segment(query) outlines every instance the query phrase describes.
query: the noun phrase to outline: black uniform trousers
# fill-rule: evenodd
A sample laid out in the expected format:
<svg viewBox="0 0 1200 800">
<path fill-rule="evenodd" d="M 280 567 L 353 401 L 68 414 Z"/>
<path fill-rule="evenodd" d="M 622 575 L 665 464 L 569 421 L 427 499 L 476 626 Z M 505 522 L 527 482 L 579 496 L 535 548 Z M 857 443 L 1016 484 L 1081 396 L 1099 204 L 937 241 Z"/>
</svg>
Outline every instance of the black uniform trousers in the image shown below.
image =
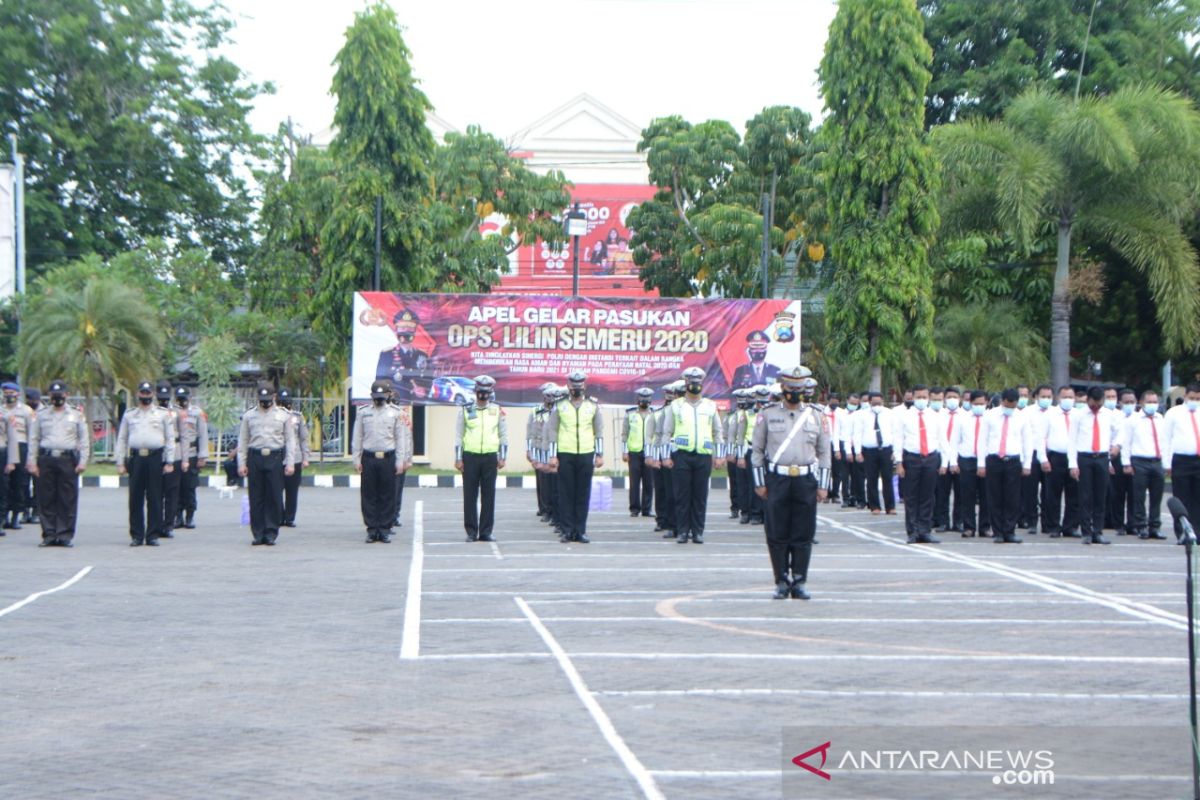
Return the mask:
<svg viewBox="0 0 1200 800">
<path fill-rule="evenodd" d="M 889 512 L 895 509 L 895 500 L 893 482 L 893 447 L 887 446 L 875 448 L 862 447 L 864 475 L 865 474 L 867 503 L 870 509 L 875 510 L 883 508 Z M 880 496 L 882 482 L 882 507 Z"/>
<path fill-rule="evenodd" d="M 540 517 L 546 517 L 549 513 L 546 496 L 547 488 L 546 473 L 541 470 L 535 470 L 535 490 L 537 501 L 537 515 Z"/>
<path fill-rule="evenodd" d="M 959 482 L 948 471 L 944 474 L 938 475 L 936 481 L 933 515 L 933 526 L 938 527 L 951 527 L 956 529 L 963 527 L 963 516 L 962 501 L 959 489 Z"/>
<path fill-rule="evenodd" d="M 126 462 L 128 477 L 129 529 L 131 539 L 136 542 L 156 541 L 162 533 L 163 525 L 162 512 L 163 508 L 162 491 L 164 476 L 163 449 L 150 450 L 148 455 L 142 456 L 135 450 Z"/>
<path fill-rule="evenodd" d="M 481 536 L 486 538 L 492 535 L 494 523 L 495 491 L 498 466 L 497 453 L 479 453 L 463 452 L 463 501 L 464 523 L 468 537 L 474 539 Z"/>
<path fill-rule="evenodd" d="M 274 450 L 265 455 L 258 449 L 252 449 L 247 454 L 246 464 L 248 469 L 248 490 L 251 530 L 255 543 L 275 542 L 282 519 L 283 507 L 284 450 Z"/>
<path fill-rule="evenodd" d="M 1120 457 L 1109 457 L 1112 470 L 1109 475 L 1108 497 L 1105 518 L 1105 527 L 1120 532 L 1133 531 L 1133 504 L 1132 477 L 1124 473 Z"/>
<path fill-rule="evenodd" d="M 187 459 L 188 468 L 180 477 L 180 509 L 190 517 L 197 511 L 197 489 L 199 482 L 200 473 L 197 456 L 192 456 Z"/>
<path fill-rule="evenodd" d="M 398 526 L 401 525 L 401 519 L 402 501 L 406 478 L 406 474 L 402 473 L 394 476 L 394 524 Z"/>
<path fill-rule="evenodd" d="M 1078 487 L 1080 522 L 1081 533 L 1085 537 L 1091 536 L 1098 537 L 1102 534 L 1106 506 L 1109 472 L 1109 457 L 1107 453 L 1079 453 L 1077 460 L 1079 472 Z"/>
<path fill-rule="evenodd" d="M 743 475 L 736 464 L 736 459 L 730 458 L 726 463 L 726 468 L 728 479 L 728 487 L 730 498 L 730 511 L 732 516 L 740 516 L 741 508 L 741 496 L 740 483 L 743 479 Z"/>
<path fill-rule="evenodd" d="M 283 513 L 281 523 L 294 524 L 298 508 L 298 496 L 302 475 L 302 467 L 300 462 L 293 465 L 294 473 L 290 476 L 285 475 L 283 479 L 284 495 Z"/>
<path fill-rule="evenodd" d="M 1067 454 L 1049 450 L 1045 456 L 1051 467 L 1050 472 L 1043 475 L 1041 504 L 1042 508 L 1042 530 L 1046 533 L 1063 533 L 1075 531 L 1079 526 L 1079 507 L 1078 484 L 1069 475 Z"/>
<path fill-rule="evenodd" d="M 64 543 L 72 541 L 75 532 L 78 504 L 78 477 L 75 471 L 77 459 L 74 451 L 56 457 L 42 449 L 37 460 L 39 475 L 36 482 L 40 521 L 44 543 Z"/>
<path fill-rule="evenodd" d="M 845 463 L 849 482 L 848 489 L 844 492 L 843 499 L 844 503 L 856 507 L 866 507 L 865 482 L 865 464 L 858 463 L 851 450 L 843 444 L 842 449 L 843 459 Z"/>
<path fill-rule="evenodd" d="M 557 507 L 557 472 L 540 472 L 544 489 L 545 514 L 551 524 L 557 524 L 558 520 Z"/>
<path fill-rule="evenodd" d="M 695 536 L 704 534 L 710 478 L 713 464 L 713 456 L 685 450 L 678 450 L 672 455 L 676 506 L 676 531 L 678 536 Z"/>
<path fill-rule="evenodd" d="M 19 452 L 18 463 L 13 471 L 7 474 L 3 479 L 7 484 L 7 509 L 15 515 L 19 515 L 29 509 L 38 507 L 31 504 L 31 476 L 26 467 L 28 460 L 28 443 L 18 443 Z"/>
<path fill-rule="evenodd" d="M 387 451 L 382 458 L 376 458 L 375 452 L 363 451 L 362 456 L 362 469 L 360 487 L 360 505 L 364 525 L 372 537 L 390 532 L 396 517 L 394 483 L 396 463 L 394 451 Z"/>
<path fill-rule="evenodd" d="M 776 583 L 789 580 L 789 574 L 798 583 L 806 583 L 815 532 L 817 508 L 817 480 L 813 475 L 789 476 L 768 472 L 766 476 L 767 497 L 765 502 L 770 523 L 766 525 L 767 544 Z"/>
<path fill-rule="evenodd" d="M 832 483 L 828 498 L 832 502 L 848 496 L 848 475 L 847 462 L 843 459 L 833 458 L 834 454 L 841 454 L 841 443 L 834 440 L 831 444 L 831 467 Z"/>
<path fill-rule="evenodd" d="M 586 533 L 592 479 L 594 471 L 595 452 L 585 453 L 559 453 L 557 457 L 559 462 L 558 483 L 559 516 L 562 529 L 569 538 L 574 539 Z"/>
<path fill-rule="evenodd" d="M 1031 529 L 1037 527 L 1039 516 L 1038 503 L 1041 484 L 1044 474 L 1039 470 L 1039 465 L 1035 463 L 1029 476 L 1021 476 L 1021 503 L 1018 518 L 1018 526 L 1027 529 Z"/>
<path fill-rule="evenodd" d="M 928 536 L 932 529 L 936 489 L 941 465 L 941 455 L 936 452 L 923 456 L 918 453 L 903 451 L 902 458 L 905 471 L 904 496 L 906 529 L 910 535 L 921 536 Z"/>
<path fill-rule="evenodd" d="M 645 457 L 643 452 L 628 452 L 629 481 L 629 509 L 631 513 L 636 511 L 643 516 L 650 516 L 653 501 L 654 489 L 653 477 L 650 470 L 645 464 Z"/>
<path fill-rule="evenodd" d="M 1131 489 L 1132 505 L 1130 521 L 1130 534 L 1157 533 L 1161 530 L 1161 507 L 1165 484 L 1164 469 L 1160 458 L 1139 457 L 1133 456 L 1130 461 L 1134 471 L 1133 476 L 1128 476 Z M 1149 510 L 1145 503 L 1149 492 Z"/>
<path fill-rule="evenodd" d="M 11 473 L 6 474 L 0 474 L 0 526 L 7 522 L 7 515 L 9 508 L 8 498 L 9 494 L 9 482 L 8 478 Z M 8 445 L 0 445 L 0 452 L 6 452 Z M 3 529 L 0 527 L 0 536 L 4 535 Z"/>
<path fill-rule="evenodd" d="M 1172 494 L 1184 504 L 1188 513 L 1188 518 L 1194 528 L 1200 527 L 1200 457 L 1196 456 L 1175 454 L 1173 457 L 1171 470 Z M 1180 526 L 1176 523 L 1175 532 L 1177 537 L 1183 535 Z"/>
<path fill-rule="evenodd" d="M 977 476 L 978 462 L 977 458 L 960 458 L 958 464 L 960 472 L 957 476 L 959 487 L 959 507 L 961 511 L 961 520 L 964 531 L 972 532 L 990 530 L 989 510 L 986 483 L 986 478 L 982 479 Z"/>
<path fill-rule="evenodd" d="M 986 473 L 985 481 L 987 494 L 987 501 L 993 537 L 1007 538 L 1014 536 L 1021 503 L 1021 488 L 1022 468 L 1019 456 L 1007 456 L 1003 458 L 993 454 L 987 456 L 985 463 Z"/>
<path fill-rule="evenodd" d="M 662 474 L 663 488 L 662 496 L 664 524 L 661 525 L 665 530 L 676 531 L 678 526 L 674 470 L 663 467 L 658 471 Z"/>
<path fill-rule="evenodd" d="M 162 487 L 162 507 L 163 527 L 168 532 L 175 527 L 175 522 L 180 506 L 180 496 L 182 468 L 182 461 L 176 461 L 172 463 L 174 468 L 172 472 L 163 476 Z"/>
</svg>

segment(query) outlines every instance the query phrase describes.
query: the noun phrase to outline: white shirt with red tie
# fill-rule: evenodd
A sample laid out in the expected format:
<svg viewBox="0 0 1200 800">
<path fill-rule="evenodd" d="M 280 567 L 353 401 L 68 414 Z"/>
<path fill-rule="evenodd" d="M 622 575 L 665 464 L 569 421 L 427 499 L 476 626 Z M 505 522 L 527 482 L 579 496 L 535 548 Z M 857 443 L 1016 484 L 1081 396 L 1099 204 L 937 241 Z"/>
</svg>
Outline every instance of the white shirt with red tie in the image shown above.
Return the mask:
<svg viewBox="0 0 1200 800">
<path fill-rule="evenodd" d="M 1127 467 L 1132 466 L 1132 458 L 1158 458 L 1169 466 L 1172 456 L 1169 440 L 1164 438 L 1164 417 L 1160 414 L 1148 415 L 1143 411 L 1139 411 L 1124 420 L 1119 441 L 1122 466 Z"/>
<path fill-rule="evenodd" d="M 956 467 L 960 459 L 978 459 L 983 457 L 983 448 L 986 442 L 983 436 L 983 426 L 985 414 L 977 416 L 970 412 L 956 414 L 954 432 L 948 445 L 949 459 L 949 466 Z"/>
<path fill-rule="evenodd" d="M 1005 415 L 1002 408 L 994 408 L 985 413 L 980 445 L 981 452 L 983 457 L 994 455 L 1005 458 L 1019 455 L 1022 469 L 1031 469 L 1033 454 L 1033 432 L 1029 417 L 1014 409 L 1012 415 Z M 978 468 L 984 468 L 986 463 L 980 463 Z"/>
<path fill-rule="evenodd" d="M 1078 406 L 1069 412 L 1065 412 L 1060 406 L 1054 405 L 1038 418 L 1041 423 L 1037 432 L 1038 439 L 1036 449 L 1042 462 L 1048 462 L 1047 452 L 1051 451 L 1067 455 L 1069 448 L 1070 432 L 1073 426 L 1074 417 L 1081 416 L 1081 411 Z"/>
<path fill-rule="evenodd" d="M 1082 410 L 1077 409 L 1072 412 L 1072 425 L 1071 434 L 1068 440 L 1068 469 L 1078 469 L 1078 455 L 1083 454 L 1108 454 L 1114 444 L 1118 443 L 1120 428 L 1123 418 L 1120 411 L 1111 411 L 1102 407 L 1095 411 L 1085 405 Z"/>
<path fill-rule="evenodd" d="M 945 431 L 941 423 L 940 413 L 927 409 L 921 410 L 914 407 L 896 409 L 896 434 L 901 446 L 893 450 L 893 459 L 895 463 L 901 463 L 904 451 L 924 456 L 938 454 L 942 456 L 942 464 L 945 465 L 947 460 Z"/>
<path fill-rule="evenodd" d="M 1182 455 L 1193 456 L 1200 455 L 1200 410 L 1190 412 L 1185 405 L 1176 405 L 1164 414 L 1164 442 L 1173 455 Z M 1170 464 L 1165 464 L 1169 468 Z"/>
</svg>

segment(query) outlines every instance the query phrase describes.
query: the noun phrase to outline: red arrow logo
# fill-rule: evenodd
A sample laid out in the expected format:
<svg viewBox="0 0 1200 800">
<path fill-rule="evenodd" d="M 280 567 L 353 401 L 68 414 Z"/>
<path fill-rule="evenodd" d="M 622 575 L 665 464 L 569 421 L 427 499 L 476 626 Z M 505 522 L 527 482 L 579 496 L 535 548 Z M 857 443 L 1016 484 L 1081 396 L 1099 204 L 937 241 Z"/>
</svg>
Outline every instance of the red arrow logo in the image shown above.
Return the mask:
<svg viewBox="0 0 1200 800">
<path fill-rule="evenodd" d="M 832 743 L 828 741 L 793 758 L 792 763 L 828 781 L 831 780 L 831 775 L 822 769 L 826 763 L 828 750 Z M 805 763 L 805 759 L 819 752 L 821 758 L 819 767 L 815 767 Z"/>
</svg>

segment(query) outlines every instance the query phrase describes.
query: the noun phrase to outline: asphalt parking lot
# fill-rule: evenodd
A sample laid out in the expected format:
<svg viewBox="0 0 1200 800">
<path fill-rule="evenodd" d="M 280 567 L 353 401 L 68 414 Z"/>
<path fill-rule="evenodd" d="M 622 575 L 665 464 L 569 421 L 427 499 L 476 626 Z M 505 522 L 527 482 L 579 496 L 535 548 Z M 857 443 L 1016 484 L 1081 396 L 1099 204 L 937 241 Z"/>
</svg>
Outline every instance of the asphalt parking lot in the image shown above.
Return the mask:
<svg viewBox="0 0 1200 800">
<path fill-rule="evenodd" d="M 1111 547 L 1080 547 L 1078 540 L 1030 536 L 1022 546 L 948 537 L 939 547 L 905 545 L 902 520 L 823 505 L 809 586 L 813 601 L 775 601 L 762 531 L 726 520 L 724 494 L 714 490 L 705 545 L 677 545 L 652 532 L 653 520 L 629 518 L 618 490 L 612 511 L 592 513 L 589 545 L 562 545 L 535 517 L 532 490 L 499 491 L 495 545 L 464 542 L 458 490 L 409 488 L 395 543 L 364 545 L 356 489 L 303 489 L 297 528 L 283 530 L 278 548 L 253 547 L 240 519 L 240 497 L 203 490 L 197 527 L 156 548 L 128 548 L 124 490 L 84 489 L 75 549 L 39 549 L 32 525 L 0 539 L 0 798 L 586 797 L 739 798 L 793 796 L 786 760 L 791 733 L 831 726 L 1053 726 L 1082 732 L 1097 750 L 1142 741 L 1141 731 L 1186 724 L 1188 683 L 1184 553 L 1172 543 L 1117 539 Z M 1191 789 L 1186 750 L 1150 775 L 1129 775 L 1072 796 L 1181 797 Z M 879 796 L 931 796 L 896 784 Z"/>
</svg>

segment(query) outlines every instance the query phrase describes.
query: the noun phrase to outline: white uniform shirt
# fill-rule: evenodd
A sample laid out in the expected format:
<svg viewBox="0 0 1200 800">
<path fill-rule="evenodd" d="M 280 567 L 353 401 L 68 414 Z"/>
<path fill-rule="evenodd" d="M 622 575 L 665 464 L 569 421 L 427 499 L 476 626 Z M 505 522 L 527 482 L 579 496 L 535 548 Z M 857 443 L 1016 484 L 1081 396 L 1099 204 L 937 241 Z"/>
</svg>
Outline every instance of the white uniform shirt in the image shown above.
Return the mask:
<svg viewBox="0 0 1200 800">
<path fill-rule="evenodd" d="M 893 458 L 896 463 L 900 463 L 904 451 L 920 455 L 921 431 L 922 425 L 925 431 L 926 455 L 941 454 L 943 465 L 947 460 L 945 430 L 941 413 L 929 409 L 921 410 L 914 408 L 896 410 L 896 436 L 900 446 L 894 449 Z"/>
<path fill-rule="evenodd" d="M 1132 465 L 1132 458 L 1161 458 L 1168 467 L 1172 456 L 1169 440 L 1164 437 L 1165 420 L 1161 414 L 1148 415 L 1143 412 L 1137 412 L 1124 420 L 1121 430 L 1120 444 L 1122 465 L 1127 467 Z"/>
<path fill-rule="evenodd" d="M 1033 454 L 1033 433 L 1029 418 L 1014 409 L 1014 413 L 1009 416 L 1004 415 L 1001 408 L 995 408 L 985 412 L 980 439 L 980 451 L 984 456 L 995 455 L 1000 456 L 1003 450 L 1004 457 L 1020 456 L 1022 469 L 1031 469 Z M 1004 439 L 1003 448 L 1001 445 L 1002 435 Z"/>
<path fill-rule="evenodd" d="M 1102 408 L 1095 412 L 1085 406 L 1082 411 L 1076 410 L 1072 412 L 1072 425 L 1071 434 L 1068 440 L 1068 469 L 1078 468 L 1078 454 L 1108 454 L 1111 448 L 1118 440 L 1122 417 L 1121 413 Z"/>
</svg>

